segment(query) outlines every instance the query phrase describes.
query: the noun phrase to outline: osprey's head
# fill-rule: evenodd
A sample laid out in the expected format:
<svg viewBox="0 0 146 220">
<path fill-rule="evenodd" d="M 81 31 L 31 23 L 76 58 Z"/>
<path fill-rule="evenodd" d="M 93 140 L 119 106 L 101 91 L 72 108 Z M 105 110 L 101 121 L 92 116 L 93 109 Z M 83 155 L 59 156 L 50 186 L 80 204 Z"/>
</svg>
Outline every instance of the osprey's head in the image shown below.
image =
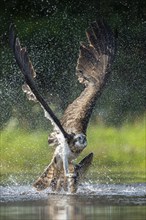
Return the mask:
<svg viewBox="0 0 146 220">
<path fill-rule="evenodd" d="M 87 143 L 86 136 L 82 133 L 78 134 L 73 135 L 72 141 L 71 141 L 69 145 L 70 145 L 72 151 L 77 152 L 81 152 L 87 145 Z"/>
</svg>

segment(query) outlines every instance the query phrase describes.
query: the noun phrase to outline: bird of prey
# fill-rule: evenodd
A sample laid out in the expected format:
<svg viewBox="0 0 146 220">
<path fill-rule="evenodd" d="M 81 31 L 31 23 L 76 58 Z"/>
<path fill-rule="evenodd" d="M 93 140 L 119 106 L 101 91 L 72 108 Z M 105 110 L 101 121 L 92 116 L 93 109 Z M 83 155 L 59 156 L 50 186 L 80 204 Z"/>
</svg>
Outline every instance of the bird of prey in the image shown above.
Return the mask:
<svg viewBox="0 0 146 220">
<path fill-rule="evenodd" d="M 55 115 L 45 100 L 40 94 L 35 85 L 35 80 L 36 73 L 34 69 L 25 47 L 22 48 L 19 39 L 15 34 L 14 25 L 10 25 L 10 44 L 14 54 L 14 56 L 19 67 L 25 78 L 25 82 L 22 88 L 29 100 L 39 102 L 44 111 L 45 117 L 49 119 L 54 127 L 54 131 L 50 135 L 48 140 L 49 144 L 55 146 L 55 151 L 51 162 L 42 174 L 34 184 L 35 187 L 39 190 L 45 189 L 46 187 L 50 186 L 55 189 L 65 188 L 71 192 L 75 192 L 77 189 L 76 184 L 78 176 L 88 168 L 91 163 L 93 157 L 92 153 L 85 158 L 77 165 L 73 165 L 72 161 L 77 158 L 87 145 L 86 134 L 87 126 L 94 106 L 103 89 L 110 72 L 111 65 L 114 59 L 115 51 L 115 38 L 113 33 L 106 23 L 102 20 L 96 22 L 92 22 L 86 32 L 88 44 L 82 43 L 80 44 L 79 55 L 76 68 L 76 74 L 79 81 L 85 87 L 81 94 L 70 104 L 68 106 L 60 120 Z"/>
</svg>

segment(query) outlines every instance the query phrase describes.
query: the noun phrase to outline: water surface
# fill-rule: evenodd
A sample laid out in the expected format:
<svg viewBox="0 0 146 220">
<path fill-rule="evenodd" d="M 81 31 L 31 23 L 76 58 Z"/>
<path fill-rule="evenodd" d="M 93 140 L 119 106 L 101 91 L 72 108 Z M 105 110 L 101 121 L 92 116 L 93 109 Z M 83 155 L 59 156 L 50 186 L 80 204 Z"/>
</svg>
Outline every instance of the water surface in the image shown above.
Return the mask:
<svg viewBox="0 0 146 220">
<path fill-rule="evenodd" d="M 77 193 L 76 194 L 72 194 L 61 192 L 58 194 L 52 193 L 49 189 L 39 193 L 29 185 L 1 186 L 1 198 L 0 219 L 5 220 L 15 220 L 19 219 L 28 220 L 63 220 L 98 219 L 103 220 L 107 219 L 118 220 L 126 219 L 133 220 L 146 220 L 146 183 L 130 184 L 94 184 L 89 182 L 81 185 Z"/>
</svg>

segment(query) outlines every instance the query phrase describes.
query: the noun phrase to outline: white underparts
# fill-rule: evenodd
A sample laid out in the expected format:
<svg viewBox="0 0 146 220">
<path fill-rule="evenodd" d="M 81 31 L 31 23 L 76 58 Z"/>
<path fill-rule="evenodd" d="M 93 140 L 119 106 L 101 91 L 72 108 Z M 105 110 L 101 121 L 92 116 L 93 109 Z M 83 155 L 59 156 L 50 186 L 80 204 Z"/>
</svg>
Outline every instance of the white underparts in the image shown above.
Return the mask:
<svg viewBox="0 0 146 220">
<path fill-rule="evenodd" d="M 68 162 L 68 158 L 70 157 L 71 153 L 71 151 L 67 142 L 63 134 L 58 127 L 54 122 L 50 116 L 46 111 L 42 105 L 40 106 L 43 108 L 45 117 L 50 120 L 53 126 L 54 126 L 54 130 L 56 131 L 56 137 L 59 143 L 59 144 L 56 148 L 55 152 L 55 156 L 60 156 L 63 162 L 63 166 L 65 174 L 65 176 L 68 176 L 69 175 Z"/>
</svg>

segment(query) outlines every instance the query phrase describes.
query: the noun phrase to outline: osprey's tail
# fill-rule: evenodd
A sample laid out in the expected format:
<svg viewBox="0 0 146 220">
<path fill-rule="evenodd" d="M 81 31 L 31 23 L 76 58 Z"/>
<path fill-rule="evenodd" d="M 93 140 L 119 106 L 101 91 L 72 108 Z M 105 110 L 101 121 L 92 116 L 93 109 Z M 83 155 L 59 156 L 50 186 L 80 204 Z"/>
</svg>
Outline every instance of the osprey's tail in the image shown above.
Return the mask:
<svg viewBox="0 0 146 220">
<path fill-rule="evenodd" d="M 33 185 L 38 191 L 44 190 L 45 189 L 50 186 L 54 186 L 52 185 L 55 184 L 55 180 L 57 175 L 57 170 L 55 166 L 54 162 L 51 162 L 48 166 L 44 171 L 42 174 Z"/>
<path fill-rule="evenodd" d="M 54 191 L 59 191 L 63 186 L 64 190 L 67 190 L 67 180 L 64 176 L 64 174 L 63 165 L 61 169 L 58 169 L 58 168 L 54 162 L 55 161 L 52 161 L 45 170 L 42 174 L 33 185 L 38 191 L 40 191 L 46 189 L 48 187 L 49 187 Z M 71 168 L 70 169 L 71 171 Z"/>
<path fill-rule="evenodd" d="M 54 162 L 51 162 L 48 167 L 47 167 L 43 173 L 33 185 L 38 191 L 40 191 L 45 189 L 48 187 L 49 187 L 54 191 L 59 191 L 63 188 L 66 192 L 68 189 L 71 193 L 75 193 L 77 190 L 79 183 L 80 183 L 91 164 L 92 162 L 93 157 L 93 153 L 91 153 L 87 156 L 78 164 L 77 165 L 69 164 L 69 173 L 73 176 L 68 178 L 64 176 L 64 171 L 62 168 L 61 170 L 57 169 Z"/>
</svg>

